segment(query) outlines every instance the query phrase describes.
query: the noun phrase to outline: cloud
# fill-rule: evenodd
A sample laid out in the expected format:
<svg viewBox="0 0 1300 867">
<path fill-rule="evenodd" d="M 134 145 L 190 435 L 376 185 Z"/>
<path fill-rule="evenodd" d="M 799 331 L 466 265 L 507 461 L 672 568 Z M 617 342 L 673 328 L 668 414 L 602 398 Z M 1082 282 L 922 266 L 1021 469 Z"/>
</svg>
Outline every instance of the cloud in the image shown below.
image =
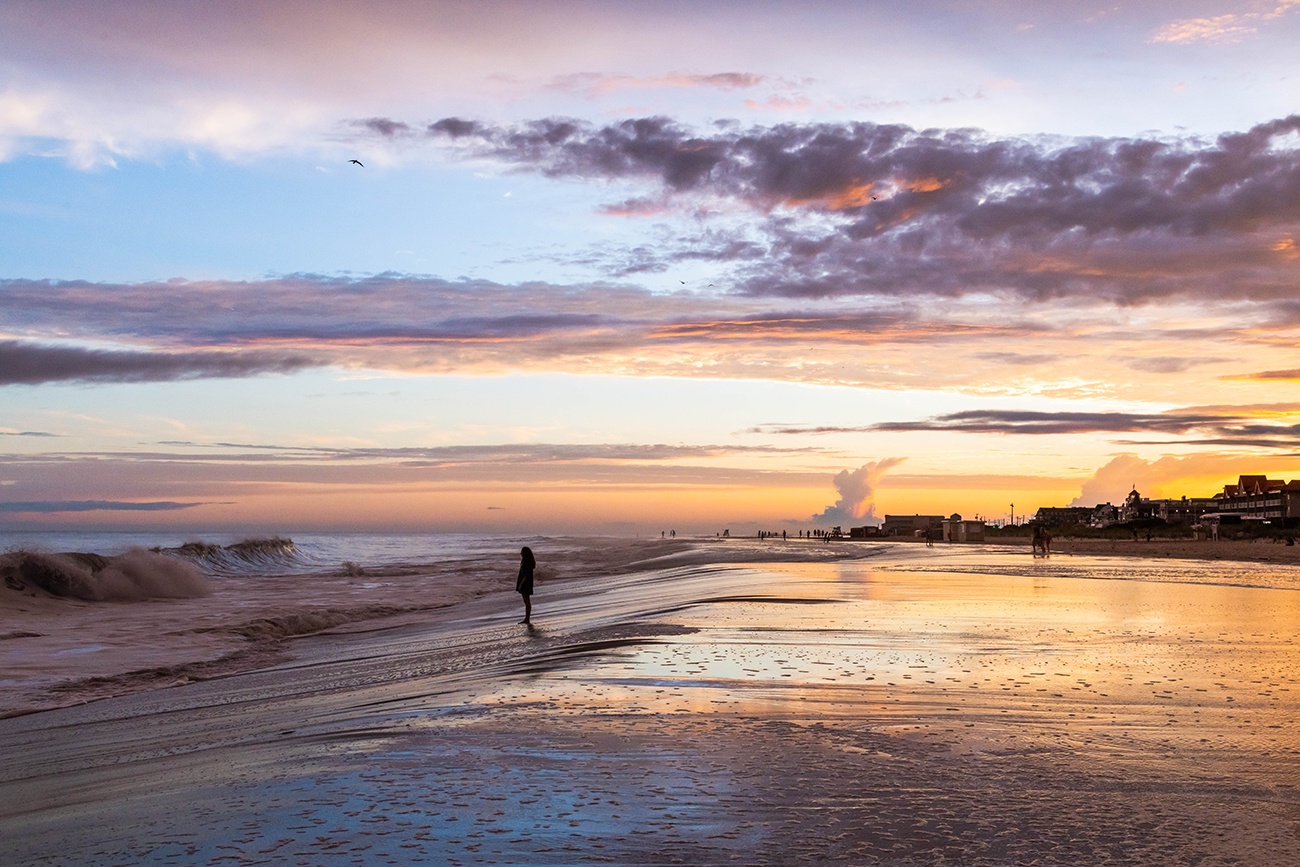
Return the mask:
<svg viewBox="0 0 1300 867">
<path fill-rule="evenodd" d="M 764 246 L 766 255 L 738 273 L 737 290 L 746 295 L 809 298 L 844 296 L 961 296 L 993 292 L 1040 301 L 1063 298 L 1131 305 L 1166 297 L 1288 299 L 1293 291 L 1292 267 L 1277 237 L 1292 237 L 1300 218 L 1300 161 L 1295 158 L 1300 115 L 1290 115 L 1208 141 L 1192 138 L 1000 138 L 969 129 L 931 130 L 871 123 L 794 123 L 744 128 L 731 123 L 697 131 L 663 117 L 642 117 L 601 125 L 570 118 L 549 118 L 509 126 L 449 116 L 413 134 L 453 153 L 555 178 L 623 182 L 650 188 L 639 200 L 708 202 L 749 209 L 749 243 Z"/>
<path fill-rule="evenodd" d="M 675 88 L 712 88 L 726 90 L 754 88 L 768 82 L 768 77 L 760 74 L 743 72 L 728 72 L 704 74 L 670 73 L 665 75 L 644 77 L 618 74 L 588 72 L 567 74 L 555 77 L 548 85 L 550 89 L 582 94 L 590 96 L 626 89 Z"/>
<path fill-rule="evenodd" d="M 1142 372 L 1163 374 L 1174 373 L 1181 373 L 1196 366 L 1224 360 L 1219 358 L 1194 357 L 1154 356 L 1143 358 L 1135 358 L 1127 360 L 1126 364 L 1131 368 Z"/>
<path fill-rule="evenodd" d="M 754 433 L 793 434 L 797 435 L 837 433 L 938 431 L 972 433 L 1051 435 L 1108 432 L 1151 431 L 1182 434 L 1203 426 L 1220 425 L 1224 420 L 1220 415 L 1144 414 L 1112 412 L 1052 412 L 1013 410 L 967 410 L 914 421 L 884 422 L 860 426 L 832 426 L 764 425 L 749 430 Z"/>
<path fill-rule="evenodd" d="M 803 436 L 852 433 L 903 432 L 927 431 L 1006 435 L 1075 435 L 1105 433 L 1143 433 L 1164 435 L 1162 439 L 1154 441 L 1118 440 L 1123 445 L 1181 445 L 1230 446 L 1285 451 L 1300 449 L 1300 424 L 1287 424 L 1286 420 L 1300 414 L 1300 407 L 1291 407 L 1290 411 L 1273 412 L 1270 417 L 1231 414 L 1231 408 L 1221 411 L 1209 408 L 1148 414 L 1113 412 L 1052 412 L 1009 410 L 967 410 L 913 421 L 883 422 L 858 426 L 766 424 L 747 429 L 746 433 Z"/>
<path fill-rule="evenodd" d="M 168 353 L 88 349 L 74 347 L 39 345 L 16 341 L 0 341 L 0 385 L 33 384 L 56 382 L 128 382 L 165 381 L 204 378 L 242 377 L 270 373 L 288 373 L 323 363 L 303 356 L 254 352 L 236 353 L 194 352 Z"/>
<path fill-rule="evenodd" d="M 1155 460 L 1148 460 L 1131 453 L 1116 455 L 1083 483 L 1080 494 L 1070 505 L 1091 506 L 1107 502 L 1118 503 L 1126 497 L 1130 490 L 1136 489 L 1145 497 L 1208 497 L 1222 491 L 1222 484 L 1236 481 L 1237 475 L 1261 472 L 1258 456 L 1210 453 L 1182 456 L 1167 455 Z"/>
<path fill-rule="evenodd" d="M 1300 11 L 1300 2 L 1296 0 L 1281 0 L 1271 9 L 1259 12 L 1229 13 L 1216 16 L 1182 19 L 1165 25 L 1156 30 L 1149 40 L 1154 43 L 1181 44 L 1204 43 L 1225 43 L 1238 42 L 1257 34 L 1261 28 L 1295 11 Z"/>
<path fill-rule="evenodd" d="M 9 513 L 53 513 L 103 511 L 145 511 L 149 512 L 182 510 L 208 504 L 198 502 L 190 503 L 160 501 L 154 502 L 131 502 L 96 500 L 76 500 L 74 501 L 48 501 L 0 502 L 0 512 Z"/>
<path fill-rule="evenodd" d="M 25 437 L 52 438 L 61 437 L 62 435 L 49 432 L 39 431 L 24 431 L 0 430 L 0 436 Z"/>
<path fill-rule="evenodd" d="M 1270 370 L 1247 374 L 1232 375 L 1220 377 L 1220 379 L 1227 380 L 1283 381 L 1295 381 L 1300 380 L 1300 369 L 1283 369 L 1281 370 Z"/>
<path fill-rule="evenodd" d="M 121 345 L 121 350 L 56 347 L 27 342 L 0 344 L 15 363 L 5 370 L 11 381 L 113 381 L 260 374 L 324 365 L 430 373 L 538 369 L 647 375 L 798 376 L 825 381 L 824 371 L 842 366 L 841 353 L 861 364 L 863 346 L 932 344 L 995 338 L 1009 340 L 1052 333 L 1052 328 L 1000 314 L 995 321 L 960 323 L 930 310 L 885 305 L 820 307 L 808 302 L 717 294 L 710 289 L 661 293 L 623 284 L 556 285 L 538 282 L 509 285 L 480 280 L 452 281 L 412 275 L 334 276 L 299 274 L 257 281 L 175 281 L 127 284 L 0 279 L 0 331 Z M 790 353 L 806 355 L 796 367 L 788 363 Z M 729 352 L 716 351 L 723 340 Z"/>
<path fill-rule="evenodd" d="M 1060 360 L 1060 356 L 1056 354 L 1046 353 L 1035 354 L 1000 351 L 975 352 L 972 357 L 1000 364 L 1019 366 L 1033 366 L 1046 364 Z"/>
<path fill-rule="evenodd" d="M 821 514 L 812 516 L 812 520 L 818 523 L 842 526 L 864 521 L 869 524 L 877 522 L 874 511 L 873 495 L 882 478 L 889 470 L 903 462 L 907 458 L 885 458 L 878 461 L 866 463 L 854 471 L 843 470 L 836 474 L 832 481 L 840 496 L 835 504 L 826 508 Z"/>
</svg>

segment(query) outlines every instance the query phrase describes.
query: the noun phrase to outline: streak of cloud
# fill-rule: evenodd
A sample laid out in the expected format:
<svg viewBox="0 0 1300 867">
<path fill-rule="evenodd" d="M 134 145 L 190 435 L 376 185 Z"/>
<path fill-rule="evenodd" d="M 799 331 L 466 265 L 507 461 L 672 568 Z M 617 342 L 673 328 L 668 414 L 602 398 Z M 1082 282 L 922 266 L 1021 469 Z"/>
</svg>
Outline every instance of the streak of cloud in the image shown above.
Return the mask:
<svg viewBox="0 0 1300 867">
<path fill-rule="evenodd" d="M 259 281 L 180 281 L 128 284 L 0 279 L 0 331 L 120 344 L 143 354 L 49 347 L 31 343 L 2 344 L 16 363 L 7 371 L 11 381 L 113 381 L 285 372 L 323 364 L 423 372 L 533 368 L 698 375 L 703 364 L 713 372 L 752 375 L 792 374 L 785 357 L 820 343 L 820 359 L 808 359 L 798 368 L 817 378 L 820 365 L 839 363 L 825 348 L 944 343 L 1052 335 L 1058 327 L 1011 315 L 963 323 L 929 310 L 892 306 L 818 308 L 810 303 L 774 299 L 767 301 L 698 292 L 657 293 L 627 285 L 502 284 L 386 274 L 367 277 L 296 275 Z M 715 352 L 719 340 L 732 347 L 725 357 Z"/>
<path fill-rule="evenodd" d="M 589 95 L 596 95 L 624 89 L 673 88 L 713 88 L 725 90 L 748 89 L 760 86 L 768 81 L 767 76 L 749 72 L 695 73 L 671 73 L 664 75 L 646 77 L 606 73 L 589 72 L 567 74 L 555 77 L 548 85 L 550 89 Z"/>
<path fill-rule="evenodd" d="M 0 385 L 25 385 L 58 382 L 149 382 L 207 378 L 230 378 L 272 373 L 287 373 L 322 364 L 305 356 L 279 355 L 259 352 L 231 353 L 199 352 L 169 353 L 89 349 L 74 347 L 39 345 L 16 341 L 0 341 Z"/>
<path fill-rule="evenodd" d="M 800 436 L 892 432 L 953 432 L 970 434 L 1019 435 L 1069 435 L 1123 433 L 1165 434 L 1165 439 L 1154 441 L 1121 440 L 1124 445 L 1185 444 L 1244 447 L 1273 450 L 1292 450 L 1300 448 L 1300 425 L 1242 415 L 1226 415 L 1221 412 L 1176 411 L 1152 414 L 1111 412 L 1059 412 L 984 410 L 969 410 L 913 421 L 883 422 L 859 426 L 766 424 L 748 429 L 745 433 Z M 1293 418 L 1297 411 L 1278 414 L 1278 419 Z"/>
<path fill-rule="evenodd" d="M 77 500 L 73 501 L 32 501 L 0 502 L 0 512 L 9 513 L 68 513 L 98 511 L 158 512 L 183 510 L 208 504 L 195 502 L 191 503 L 162 501 L 150 502 L 134 502 L 99 500 Z"/>
</svg>

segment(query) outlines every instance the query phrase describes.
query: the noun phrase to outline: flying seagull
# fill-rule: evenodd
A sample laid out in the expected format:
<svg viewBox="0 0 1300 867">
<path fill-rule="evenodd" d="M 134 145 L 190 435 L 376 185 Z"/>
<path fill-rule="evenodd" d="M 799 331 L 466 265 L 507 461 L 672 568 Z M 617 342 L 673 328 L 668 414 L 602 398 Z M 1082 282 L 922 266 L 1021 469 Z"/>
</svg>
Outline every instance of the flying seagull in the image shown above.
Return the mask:
<svg viewBox="0 0 1300 867">
<path fill-rule="evenodd" d="M 364 164 L 362 163 L 357 159 L 350 159 L 349 163 L 358 165 L 359 166 L 364 167 Z"/>
</svg>

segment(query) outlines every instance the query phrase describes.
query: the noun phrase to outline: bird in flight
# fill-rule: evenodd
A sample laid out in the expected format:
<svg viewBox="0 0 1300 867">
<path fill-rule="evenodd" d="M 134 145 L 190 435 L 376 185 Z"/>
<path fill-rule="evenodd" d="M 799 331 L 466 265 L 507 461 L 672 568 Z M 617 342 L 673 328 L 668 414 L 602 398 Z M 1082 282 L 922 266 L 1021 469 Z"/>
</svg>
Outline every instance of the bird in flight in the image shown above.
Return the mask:
<svg viewBox="0 0 1300 867">
<path fill-rule="evenodd" d="M 364 164 L 357 159 L 350 159 L 349 163 L 358 165 L 359 166 L 364 167 Z"/>
</svg>

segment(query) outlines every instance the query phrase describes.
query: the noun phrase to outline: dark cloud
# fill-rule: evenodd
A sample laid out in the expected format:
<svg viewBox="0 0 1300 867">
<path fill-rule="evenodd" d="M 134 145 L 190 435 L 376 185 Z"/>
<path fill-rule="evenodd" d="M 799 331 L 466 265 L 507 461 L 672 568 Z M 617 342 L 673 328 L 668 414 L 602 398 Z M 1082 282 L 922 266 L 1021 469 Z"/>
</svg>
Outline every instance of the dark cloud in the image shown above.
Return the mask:
<svg viewBox="0 0 1300 867">
<path fill-rule="evenodd" d="M 1276 450 L 1300 449 L 1300 424 L 1289 424 L 1229 415 L 1211 409 L 1204 412 L 1183 411 L 1155 414 L 1108 412 L 1058 412 L 975 410 L 946 414 L 916 421 L 886 422 L 857 426 L 819 426 L 771 423 L 748 429 L 745 433 L 806 436 L 849 433 L 910 432 L 936 431 L 978 434 L 1039 435 L 1130 433 L 1163 434 L 1166 438 L 1158 440 L 1116 440 L 1124 445 L 1185 445 L 1246 447 Z"/>
<path fill-rule="evenodd" d="M 1223 417 L 1212 415 L 1144 414 L 1109 412 L 1049 412 L 1027 411 L 972 410 L 936 416 L 915 422 L 887 422 L 868 426 L 872 431 L 953 431 L 971 433 L 1028 434 L 1064 434 L 1151 431 L 1175 434 L 1183 434 L 1198 428 L 1223 423 Z"/>
<path fill-rule="evenodd" d="M 997 138 L 975 130 L 925 130 L 870 123 L 815 123 L 746 128 L 727 123 L 699 132 L 662 117 L 636 118 L 600 125 L 563 117 L 507 126 L 453 117 L 427 125 L 426 137 L 472 155 L 552 177 L 628 181 L 657 186 L 661 195 L 744 202 L 756 216 L 745 230 L 761 234 L 767 251 L 761 262 L 740 272 L 736 288 L 746 295 L 799 297 L 922 294 L 955 296 L 994 291 L 1038 300 L 1071 297 L 1127 304 L 1180 295 L 1214 298 L 1290 299 L 1294 289 L 1293 271 L 1285 254 L 1300 224 L 1300 164 L 1294 143 L 1300 114 L 1214 139 L 1100 138 L 1075 139 Z"/>
<path fill-rule="evenodd" d="M 155 502 L 130 502 L 95 500 L 77 500 L 73 501 L 46 501 L 0 502 L 0 512 L 11 513 L 48 513 L 106 511 L 173 511 L 191 508 L 207 504 L 159 501 Z"/>
<path fill-rule="evenodd" d="M 895 305 L 835 305 L 714 295 L 707 289 L 666 294 L 608 282 L 576 287 L 537 282 L 512 285 L 393 274 L 353 277 L 296 274 L 258 281 L 176 281 L 132 284 L 0 279 L 0 329 L 140 346 L 137 352 L 41 346 L 33 343 L 4 344 L 16 363 L 5 371 L 12 381 L 102 381 L 248 375 L 326 364 L 437 372 L 486 366 L 540 365 L 575 370 L 699 373 L 688 352 L 708 355 L 717 374 L 772 375 L 777 368 L 791 370 L 779 350 L 787 346 L 804 353 L 817 344 L 851 346 L 1051 335 L 1056 332 L 1010 313 L 967 324 L 944 317 L 946 312 Z M 717 340 L 725 340 L 734 354 L 718 357 Z M 733 352 L 741 346 L 756 350 L 746 359 Z M 803 365 L 809 376 L 820 376 L 815 362 Z"/>
<path fill-rule="evenodd" d="M 249 352 L 187 352 L 173 353 L 103 350 L 41 345 L 15 341 L 0 341 L 0 385 L 33 384 L 56 382 L 135 382 L 164 381 L 203 378 L 241 377 L 269 373 L 287 373 L 323 363 L 302 356 Z"/>
<path fill-rule="evenodd" d="M 1246 374 L 1223 376 L 1218 378 L 1225 380 L 1247 380 L 1270 381 L 1293 381 L 1300 380 L 1300 369 L 1284 369 L 1282 370 L 1269 370 Z"/>
<path fill-rule="evenodd" d="M 392 138 L 409 134 L 411 130 L 408 124 L 384 118 L 372 118 L 352 122 L 353 126 L 359 129 L 376 133 L 386 138 Z"/>
<path fill-rule="evenodd" d="M 815 447 L 790 448 L 762 445 L 701 445 L 617 443 L 571 444 L 498 444 L 455 446 L 370 448 L 366 447 L 341 448 L 217 442 L 207 448 L 240 451 L 273 452 L 280 456 L 307 456 L 340 461 L 392 461 L 442 464 L 501 463 L 643 462 L 735 455 L 770 454 L 804 454 L 824 451 Z M 154 454 L 149 457 L 160 459 L 186 459 L 183 455 Z M 190 457 L 199 460 L 213 460 L 212 453 L 201 453 Z"/>
<path fill-rule="evenodd" d="M 61 437 L 62 435 L 49 432 L 39 431 L 0 431 L 0 436 L 28 437 L 49 438 L 54 438 Z"/>
</svg>

